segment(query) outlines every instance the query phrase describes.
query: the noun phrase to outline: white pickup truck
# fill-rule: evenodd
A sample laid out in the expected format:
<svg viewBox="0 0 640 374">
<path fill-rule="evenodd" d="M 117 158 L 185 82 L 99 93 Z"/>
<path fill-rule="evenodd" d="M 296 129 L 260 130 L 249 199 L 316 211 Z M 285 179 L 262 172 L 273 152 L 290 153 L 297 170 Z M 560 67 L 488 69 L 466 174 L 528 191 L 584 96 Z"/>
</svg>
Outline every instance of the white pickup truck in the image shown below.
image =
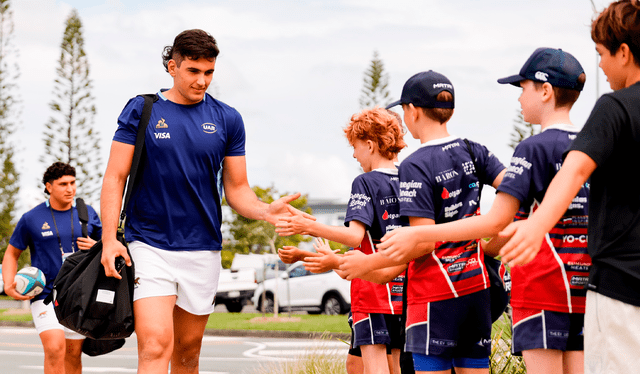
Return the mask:
<svg viewBox="0 0 640 374">
<path fill-rule="evenodd" d="M 241 312 L 244 306 L 249 303 L 257 287 L 256 272 L 253 268 L 238 269 L 240 270 L 222 269 L 221 271 L 215 300 L 216 304 L 224 304 L 229 312 L 234 313 Z"/>
<path fill-rule="evenodd" d="M 229 312 L 236 313 L 241 312 L 244 306 L 251 303 L 251 299 L 259 283 L 266 279 L 273 278 L 273 265 L 278 259 L 277 255 L 267 254 L 236 254 L 233 261 L 230 269 L 222 269 L 220 274 L 216 296 L 215 304 L 224 304 Z"/>
</svg>

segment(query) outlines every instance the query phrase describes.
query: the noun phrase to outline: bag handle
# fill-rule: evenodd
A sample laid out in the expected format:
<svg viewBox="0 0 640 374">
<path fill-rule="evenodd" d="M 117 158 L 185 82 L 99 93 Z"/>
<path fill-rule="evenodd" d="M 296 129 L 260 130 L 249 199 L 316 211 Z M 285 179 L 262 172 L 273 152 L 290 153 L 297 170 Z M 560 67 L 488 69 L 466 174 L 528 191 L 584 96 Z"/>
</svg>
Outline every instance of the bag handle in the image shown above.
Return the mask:
<svg viewBox="0 0 640 374">
<path fill-rule="evenodd" d="M 89 219 L 88 214 L 88 210 L 86 204 L 82 198 L 76 198 L 76 208 L 81 225 L 82 237 L 88 237 L 88 221 Z"/>
<path fill-rule="evenodd" d="M 131 167 L 124 197 L 124 202 L 123 204 L 118 227 L 118 234 L 124 235 L 124 224 L 126 220 L 126 211 L 136 179 L 138 175 L 138 169 L 143 153 L 146 131 L 151 115 L 153 103 L 158 100 L 158 96 L 155 94 L 146 94 L 142 95 L 138 95 L 144 97 L 144 104 L 138 127 L 134 152 Z"/>
</svg>

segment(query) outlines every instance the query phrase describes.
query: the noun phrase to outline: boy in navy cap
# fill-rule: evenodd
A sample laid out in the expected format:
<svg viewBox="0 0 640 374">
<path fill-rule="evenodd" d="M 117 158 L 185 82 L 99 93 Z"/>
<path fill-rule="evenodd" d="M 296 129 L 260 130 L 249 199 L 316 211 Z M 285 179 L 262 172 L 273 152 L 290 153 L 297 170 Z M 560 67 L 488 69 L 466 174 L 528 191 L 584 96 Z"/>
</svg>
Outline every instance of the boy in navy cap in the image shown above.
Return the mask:
<svg viewBox="0 0 640 374">
<path fill-rule="evenodd" d="M 448 224 L 415 229 L 386 236 L 378 247 L 391 257 L 403 256 L 402 252 L 411 252 L 417 241 L 456 240 L 495 236 L 510 223 L 515 215 L 517 220 L 526 219 L 537 207 L 544 197 L 548 186 L 562 164 L 562 154 L 576 137 L 578 129 L 570 123 L 569 113 L 585 83 L 586 77 L 580 63 L 570 54 L 559 49 L 539 48 L 528 59 L 518 74 L 497 81 L 503 84 L 509 83 L 522 88 L 520 99 L 524 121 L 541 125 L 541 133 L 524 140 L 516 148 L 491 209 L 487 214 Z M 586 289 L 584 290 L 591 260 L 587 252 L 587 229 L 588 185 L 583 183 L 569 208 L 547 233 L 535 260 L 525 266 L 511 268 L 513 320 L 512 351 L 524 355 L 528 374 L 564 373 L 583 373 L 583 332 Z M 491 241 L 482 249 L 495 256 L 500 245 L 500 241 Z"/>
<path fill-rule="evenodd" d="M 491 334 L 489 283 L 478 241 L 475 237 L 468 240 L 452 242 L 425 242 L 415 246 L 410 253 L 390 261 L 379 252 L 365 257 L 349 253 L 343 257 L 340 269 L 348 273 L 348 279 L 370 275 L 373 269 L 408 263 L 406 341 L 405 350 L 412 353 L 416 372 L 450 372 L 454 366 L 457 373 L 488 373 Z M 422 146 L 403 161 L 399 166 L 400 188 L 400 215 L 409 217 L 410 226 L 421 226 L 454 221 L 477 214 L 480 194 L 479 183 L 498 187 L 506 170 L 498 159 L 482 145 L 471 141 L 468 148 L 464 139 L 450 135 L 446 126 L 454 112 L 454 88 L 448 78 L 432 70 L 414 75 L 405 83 L 400 100 L 389 106 L 402 105 L 406 125 L 414 138 L 421 140 Z M 475 161 L 471 155 L 469 149 L 473 151 Z"/>
<path fill-rule="evenodd" d="M 546 233 L 573 202 L 575 195 L 589 179 L 590 188 L 588 252 L 593 260 L 587 285 L 585 324 L 585 373 L 637 373 L 640 366 L 640 268 L 640 176 L 636 169 L 640 161 L 638 149 L 640 145 L 640 2 L 636 0 L 623 0 L 612 3 L 593 21 L 591 35 L 601 59 L 600 65 L 614 92 L 605 94 L 597 101 L 588 120 L 567 151 L 563 166 L 551 183 L 540 207 L 527 221 L 509 226 L 504 235 L 514 235 L 502 250 L 503 260 L 516 264 L 527 263 L 536 256 Z"/>
</svg>

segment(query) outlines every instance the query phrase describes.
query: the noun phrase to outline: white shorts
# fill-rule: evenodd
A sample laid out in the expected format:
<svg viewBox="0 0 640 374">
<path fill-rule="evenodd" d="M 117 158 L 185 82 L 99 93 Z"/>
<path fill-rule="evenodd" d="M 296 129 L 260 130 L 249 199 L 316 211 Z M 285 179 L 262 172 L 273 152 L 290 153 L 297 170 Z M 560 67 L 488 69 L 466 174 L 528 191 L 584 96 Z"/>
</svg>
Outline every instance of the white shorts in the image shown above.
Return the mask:
<svg viewBox="0 0 640 374">
<path fill-rule="evenodd" d="M 83 335 L 77 333 L 61 325 L 58 321 L 54 310 L 53 303 L 46 305 L 44 304 L 44 300 L 38 300 L 31 303 L 31 311 L 34 324 L 38 333 L 39 334 L 48 330 L 58 329 L 64 331 L 66 339 L 77 340 L 86 339 Z"/>
<path fill-rule="evenodd" d="M 129 248 L 135 267 L 134 301 L 144 298 L 177 295 L 176 305 L 188 312 L 195 315 L 208 315 L 214 311 L 214 302 L 217 289 L 221 265 L 221 258 L 220 251 L 185 251 L 163 250 L 138 241 L 129 243 Z"/>
<path fill-rule="evenodd" d="M 588 374 L 631 373 L 637 372 L 640 364 L 640 311 L 639 307 L 616 300 L 593 291 L 587 291 L 585 322 L 584 355 L 585 359 L 584 372 Z"/>
</svg>

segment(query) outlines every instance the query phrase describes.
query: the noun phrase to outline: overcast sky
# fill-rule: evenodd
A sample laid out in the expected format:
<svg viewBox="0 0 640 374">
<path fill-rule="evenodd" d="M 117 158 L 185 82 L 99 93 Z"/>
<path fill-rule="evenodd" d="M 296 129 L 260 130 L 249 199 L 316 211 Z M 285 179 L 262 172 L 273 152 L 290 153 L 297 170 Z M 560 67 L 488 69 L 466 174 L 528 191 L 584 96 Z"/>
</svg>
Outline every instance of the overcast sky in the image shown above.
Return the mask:
<svg viewBox="0 0 640 374">
<path fill-rule="evenodd" d="M 219 99 L 237 109 L 243 117 L 247 134 L 247 166 L 250 185 L 274 186 L 281 192 L 303 192 L 313 199 L 347 200 L 353 178 L 361 172 L 341 129 L 358 109 L 363 77 L 374 51 L 378 51 L 388 73 L 392 98 L 399 98 L 403 84 L 413 74 L 431 69 L 448 76 L 456 90 L 456 111 L 448 126 L 450 133 L 483 143 L 507 165 L 512 151 L 508 143 L 518 111 L 520 88 L 496 84 L 496 79 L 516 73 L 536 47 L 562 48 L 577 57 L 587 73 L 586 86 L 572 113 L 572 121 L 581 128 L 596 100 L 596 80 L 601 94 L 611 89 L 600 71 L 596 76 L 597 58 L 589 33 L 593 10 L 591 0 L 437 0 L 321 0 L 237 1 L 14 0 L 15 43 L 19 50 L 20 78 L 18 82 L 24 108 L 19 129 L 14 139 L 18 144 L 17 162 L 21 173 L 20 213 L 42 200 L 40 180 L 45 167 L 37 161 L 43 151 L 42 132 L 51 112 L 49 106 L 65 21 L 73 7 L 77 9 L 84 26 L 85 48 L 91 68 L 97 114 L 94 124 L 101 134 L 104 170 L 118 115 L 130 97 L 171 87 L 172 81 L 161 64 L 161 52 L 181 30 L 202 28 L 215 36 L 221 49 L 213 79 Z M 410 147 L 401 153 L 400 160 L 420 144 L 406 135 Z M 611 1 L 594 0 L 598 12 Z"/>
</svg>

